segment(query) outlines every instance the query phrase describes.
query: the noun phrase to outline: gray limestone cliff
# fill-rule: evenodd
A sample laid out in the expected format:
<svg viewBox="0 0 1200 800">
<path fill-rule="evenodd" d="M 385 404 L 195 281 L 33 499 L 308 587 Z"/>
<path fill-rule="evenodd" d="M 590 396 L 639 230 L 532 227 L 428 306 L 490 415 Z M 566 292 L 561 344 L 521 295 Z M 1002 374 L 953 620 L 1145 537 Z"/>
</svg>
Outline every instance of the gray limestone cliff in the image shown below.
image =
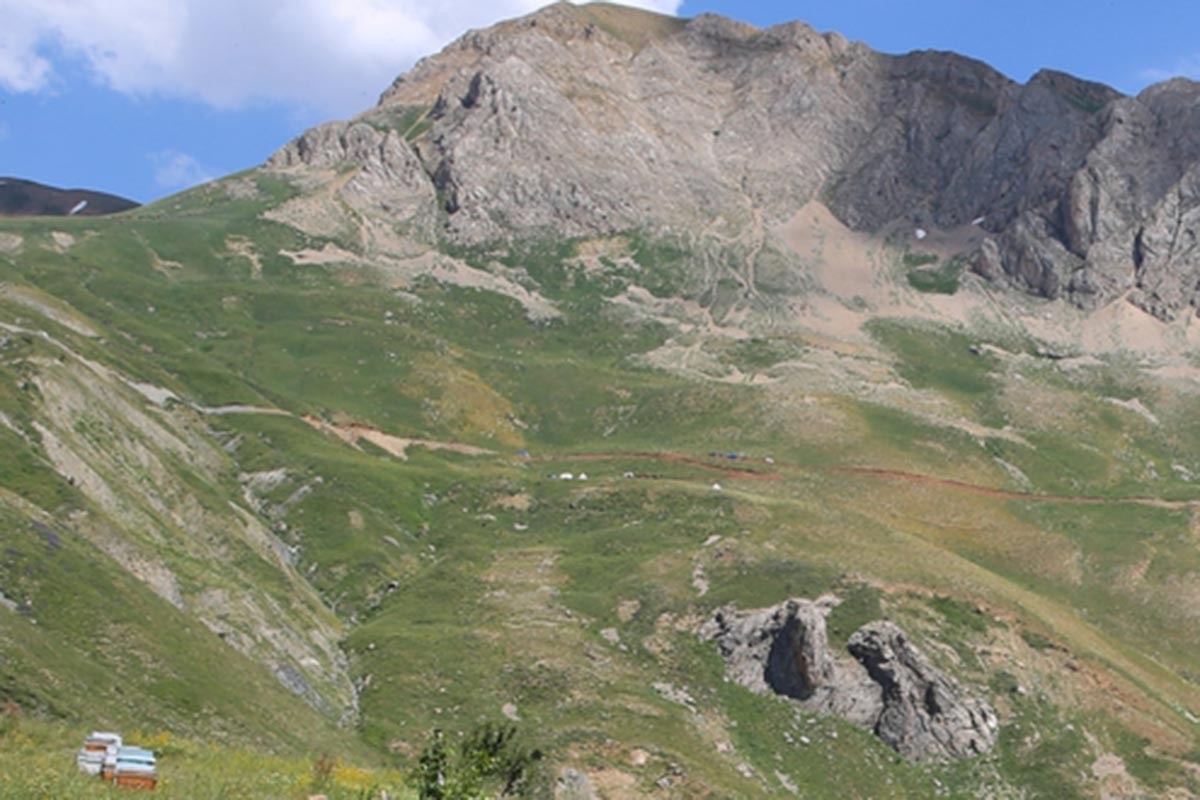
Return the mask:
<svg viewBox="0 0 1200 800">
<path fill-rule="evenodd" d="M 727 239 L 786 220 L 808 201 L 821 200 L 845 225 L 879 233 L 899 225 L 951 229 L 974 224 L 987 235 L 968 257 L 978 275 L 1023 291 L 1089 308 L 1123 297 L 1164 320 L 1200 307 L 1200 84 L 1176 79 L 1129 98 L 1108 87 L 1046 70 L 1020 85 L 982 63 L 945 51 L 887 55 L 795 22 L 762 30 L 711 14 L 685 20 L 602 4 L 581 6 L 559 3 L 526 17 L 468 34 L 398 79 L 359 121 L 312 131 L 271 159 L 271 168 L 351 160 L 369 171 L 350 188 L 401 220 L 421 219 L 423 229 L 452 244 L 479 244 L 516 237 L 596 236 L 637 229 L 663 233 L 702 232 Z"/>
</svg>

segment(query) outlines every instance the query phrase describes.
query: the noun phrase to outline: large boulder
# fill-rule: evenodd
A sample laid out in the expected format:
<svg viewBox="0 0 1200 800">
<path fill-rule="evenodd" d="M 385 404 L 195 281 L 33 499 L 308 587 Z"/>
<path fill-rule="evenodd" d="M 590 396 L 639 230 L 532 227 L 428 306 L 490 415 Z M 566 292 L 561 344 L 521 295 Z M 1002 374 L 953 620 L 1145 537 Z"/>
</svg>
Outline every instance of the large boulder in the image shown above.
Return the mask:
<svg viewBox="0 0 1200 800">
<path fill-rule="evenodd" d="M 834 714 L 873 732 L 905 758 L 915 761 L 970 757 L 988 751 L 995 743 L 998 730 L 997 716 L 986 702 L 968 692 L 924 657 L 898 626 L 884 620 L 868 623 L 852 634 L 845 654 L 829 647 L 825 616 L 837 600 L 827 598 L 816 602 L 796 598 L 771 608 L 742 612 L 732 608 L 721 609 L 701 628 L 701 636 L 716 642 L 731 680 L 758 693 L 774 693 L 815 711 Z"/>
</svg>

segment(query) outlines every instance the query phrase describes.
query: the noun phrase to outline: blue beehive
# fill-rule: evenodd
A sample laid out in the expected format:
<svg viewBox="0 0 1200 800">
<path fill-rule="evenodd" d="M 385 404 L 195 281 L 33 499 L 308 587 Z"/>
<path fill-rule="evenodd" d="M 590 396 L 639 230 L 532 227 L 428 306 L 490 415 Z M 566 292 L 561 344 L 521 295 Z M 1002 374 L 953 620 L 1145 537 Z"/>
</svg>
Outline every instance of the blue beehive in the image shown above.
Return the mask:
<svg viewBox="0 0 1200 800">
<path fill-rule="evenodd" d="M 106 763 L 106 768 L 111 766 L 111 777 L 115 785 L 124 787 L 154 789 L 157 783 L 156 758 L 152 751 L 136 747 L 118 747 L 110 757 L 112 763 Z"/>
</svg>

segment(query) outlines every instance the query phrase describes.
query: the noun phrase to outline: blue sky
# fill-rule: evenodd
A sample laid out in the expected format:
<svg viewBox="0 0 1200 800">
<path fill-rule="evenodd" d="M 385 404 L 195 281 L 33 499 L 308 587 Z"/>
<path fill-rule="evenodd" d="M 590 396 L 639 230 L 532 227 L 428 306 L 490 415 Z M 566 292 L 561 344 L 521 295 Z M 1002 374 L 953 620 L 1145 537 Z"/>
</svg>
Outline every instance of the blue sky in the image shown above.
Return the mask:
<svg viewBox="0 0 1200 800">
<path fill-rule="evenodd" d="M 536 8 L 536 0 L 207 0 L 0 0 L 0 173 L 63 186 L 95 188 L 147 202 L 219 175 L 254 166 L 287 140 L 318 121 L 345 117 L 370 106 L 391 78 L 468 27 L 477 27 Z M 1174 73 L 1200 76 L 1200 4 L 1187 0 L 1163 0 L 1138 4 L 1108 0 L 986 0 L 808 0 L 754 3 L 707 0 L 639 0 L 637 4 L 690 16 L 710 10 L 764 26 L 799 18 L 822 30 L 836 30 L 888 53 L 928 48 L 953 50 L 984 60 L 1022 82 L 1040 67 L 1056 68 L 1133 92 Z"/>
</svg>

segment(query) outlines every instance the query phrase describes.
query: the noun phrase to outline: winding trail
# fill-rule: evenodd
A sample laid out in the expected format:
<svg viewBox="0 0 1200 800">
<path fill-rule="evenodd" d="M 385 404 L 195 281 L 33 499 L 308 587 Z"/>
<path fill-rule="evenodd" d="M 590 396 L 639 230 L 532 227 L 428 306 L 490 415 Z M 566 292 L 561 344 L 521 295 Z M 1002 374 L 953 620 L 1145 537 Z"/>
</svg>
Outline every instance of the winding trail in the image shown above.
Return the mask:
<svg viewBox="0 0 1200 800">
<path fill-rule="evenodd" d="M 1200 510 L 1200 499 L 1171 500 L 1147 495 L 1102 496 L 1096 495 L 1043 493 L 997 488 L 955 479 L 901 470 L 866 466 L 827 466 L 705 456 L 674 451 L 632 450 L 553 454 L 534 457 L 531 461 L 547 463 L 631 460 L 684 465 L 720 474 L 730 480 L 780 481 L 786 472 L 855 477 L 936 487 L 1006 500 L 1087 505 L 1133 504 L 1172 510 Z M 180 402 L 203 414 L 215 416 L 235 414 L 261 414 L 293 417 L 315 428 L 334 435 L 354 447 L 360 439 L 369 441 L 402 459 L 407 459 L 407 448 L 416 446 L 434 450 L 448 450 L 475 456 L 496 455 L 496 451 L 457 442 L 443 442 L 394 436 L 361 424 L 335 425 L 277 408 L 238 404 L 210 407 L 183 400 L 168 390 L 121 377 L 123 381 L 157 405 L 162 406 L 169 400 Z M 0 322 L 0 330 L 39 335 L 96 370 L 105 369 L 87 360 L 43 331 L 32 331 Z"/>
<path fill-rule="evenodd" d="M 1200 508 L 1200 500 L 1170 500 L 1147 495 L 1102 496 L 1094 495 L 1040 493 L 996 488 L 954 479 L 900 470 L 860 466 L 828 466 L 780 463 L 766 464 L 770 469 L 760 469 L 723 462 L 718 456 L 710 458 L 669 451 L 612 451 L 600 453 L 583 453 L 541 456 L 533 460 L 548 462 L 599 462 L 621 460 L 637 460 L 686 465 L 719 473 L 731 479 L 774 481 L 783 480 L 785 472 L 848 476 L 932 486 L 1008 500 L 1089 505 L 1135 504 L 1167 509 L 1188 510 Z"/>
</svg>

